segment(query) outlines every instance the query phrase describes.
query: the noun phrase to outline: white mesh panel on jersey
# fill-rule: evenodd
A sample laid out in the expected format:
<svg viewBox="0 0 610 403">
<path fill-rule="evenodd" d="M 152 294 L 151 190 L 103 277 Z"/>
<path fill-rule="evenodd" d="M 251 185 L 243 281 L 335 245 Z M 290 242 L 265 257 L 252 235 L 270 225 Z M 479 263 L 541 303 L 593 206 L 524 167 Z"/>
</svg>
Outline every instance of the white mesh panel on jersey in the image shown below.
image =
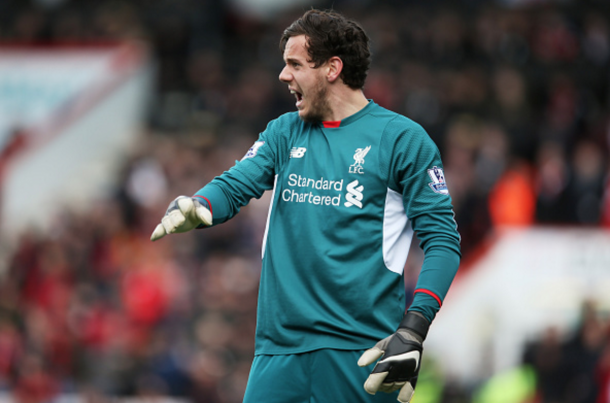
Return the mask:
<svg viewBox="0 0 610 403">
<path fill-rule="evenodd" d="M 391 271 L 400 274 L 403 272 L 409 251 L 412 238 L 414 233 L 410 221 L 406 215 L 401 194 L 393 190 L 388 188 L 386 198 L 383 221 L 383 257 L 386 267 Z"/>
<path fill-rule="evenodd" d="M 274 202 L 275 198 L 274 199 L 275 194 L 278 176 L 277 173 L 275 176 L 273 189 L 272 193 L 271 200 L 269 207 L 268 215 L 262 243 L 261 250 L 261 259 L 263 259 L 265 254 L 267 238 L 269 229 L 269 225 Z"/>
</svg>

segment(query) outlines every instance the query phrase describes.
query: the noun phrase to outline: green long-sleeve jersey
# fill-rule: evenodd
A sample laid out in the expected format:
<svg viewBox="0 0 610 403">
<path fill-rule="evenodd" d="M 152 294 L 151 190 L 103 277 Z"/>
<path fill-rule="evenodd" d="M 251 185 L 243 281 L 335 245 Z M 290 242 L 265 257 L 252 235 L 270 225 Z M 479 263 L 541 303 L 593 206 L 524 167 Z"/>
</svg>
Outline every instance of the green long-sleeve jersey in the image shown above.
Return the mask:
<svg viewBox="0 0 610 403">
<path fill-rule="evenodd" d="M 271 122 L 242 160 L 197 192 L 196 196 L 205 197 L 211 204 L 214 226 L 228 220 L 253 198 L 259 198 L 267 190 L 274 189 L 262 249 L 262 266 L 257 315 L 256 354 L 292 354 L 324 348 L 347 349 L 363 349 L 394 332 L 404 314 L 405 294 L 403 271 L 414 230 L 418 234 L 425 256 L 411 310 L 418 311 L 432 321 L 457 271 L 460 257 L 459 237 L 437 147 L 419 124 L 369 101 L 368 105 L 357 113 L 333 125 L 303 122 L 296 112 L 284 114 Z"/>
</svg>

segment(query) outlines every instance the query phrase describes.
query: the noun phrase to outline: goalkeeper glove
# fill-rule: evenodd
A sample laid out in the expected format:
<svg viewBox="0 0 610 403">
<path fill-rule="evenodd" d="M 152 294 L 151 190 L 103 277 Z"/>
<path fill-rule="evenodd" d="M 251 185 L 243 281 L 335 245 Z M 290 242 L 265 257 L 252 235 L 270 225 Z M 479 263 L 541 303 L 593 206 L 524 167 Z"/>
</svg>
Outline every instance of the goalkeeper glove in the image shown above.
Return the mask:
<svg viewBox="0 0 610 403">
<path fill-rule="evenodd" d="M 208 226 L 212 225 L 212 216 L 208 202 L 205 199 L 185 196 L 180 196 L 171 202 L 160 224 L 157 225 L 151 236 L 151 241 L 155 241 L 161 238 L 167 234 L 186 232 L 201 226 Z"/>
<path fill-rule="evenodd" d="M 378 391 L 390 393 L 400 389 L 398 400 L 403 403 L 410 402 L 414 392 L 420 367 L 423 348 L 422 344 L 428 332 L 429 323 L 421 314 L 411 311 L 406 314 L 395 333 L 380 341 L 373 347 L 364 352 L 358 361 L 358 365 L 362 367 L 370 365 L 380 358 L 364 385 L 366 392 L 373 395 Z"/>
</svg>

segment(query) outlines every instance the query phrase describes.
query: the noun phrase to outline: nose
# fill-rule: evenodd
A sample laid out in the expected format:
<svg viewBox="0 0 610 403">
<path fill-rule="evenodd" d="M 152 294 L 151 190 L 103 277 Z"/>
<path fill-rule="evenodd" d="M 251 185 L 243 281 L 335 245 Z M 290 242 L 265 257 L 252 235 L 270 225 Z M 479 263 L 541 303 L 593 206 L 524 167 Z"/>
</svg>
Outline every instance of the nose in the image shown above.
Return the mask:
<svg viewBox="0 0 610 403">
<path fill-rule="evenodd" d="M 292 77 L 290 73 L 288 71 L 288 66 L 285 66 L 280 73 L 278 79 L 282 82 L 287 83 L 291 81 L 292 81 Z"/>
</svg>

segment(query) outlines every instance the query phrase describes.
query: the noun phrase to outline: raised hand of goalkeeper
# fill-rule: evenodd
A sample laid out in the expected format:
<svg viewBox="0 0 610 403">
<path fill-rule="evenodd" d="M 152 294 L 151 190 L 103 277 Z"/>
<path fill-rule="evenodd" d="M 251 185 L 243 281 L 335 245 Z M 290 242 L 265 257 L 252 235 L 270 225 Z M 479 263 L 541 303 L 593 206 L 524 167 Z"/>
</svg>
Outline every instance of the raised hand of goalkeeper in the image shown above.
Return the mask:
<svg viewBox="0 0 610 403">
<path fill-rule="evenodd" d="M 380 358 L 364 385 L 366 392 L 373 395 L 378 391 L 390 393 L 400 389 L 398 400 L 403 403 L 411 402 L 421 364 L 423 348 L 422 344 L 428 332 L 429 323 L 421 314 L 414 312 L 407 312 L 395 333 L 380 341 L 373 347 L 364 352 L 357 362 L 361 367 L 370 365 Z"/>
<path fill-rule="evenodd" d="M 161 220 L 161 223 L 157 225 L 151 236 L 151 241 L 155 241 L 168 234 L 186 232 L 201 226 L 208 226 L 212 225 L 212 215 L 210 207 L 208 203 L 205 199 L 197 197 L 180 196 L 171 202 L 164 216 Z"/>
</svg>

